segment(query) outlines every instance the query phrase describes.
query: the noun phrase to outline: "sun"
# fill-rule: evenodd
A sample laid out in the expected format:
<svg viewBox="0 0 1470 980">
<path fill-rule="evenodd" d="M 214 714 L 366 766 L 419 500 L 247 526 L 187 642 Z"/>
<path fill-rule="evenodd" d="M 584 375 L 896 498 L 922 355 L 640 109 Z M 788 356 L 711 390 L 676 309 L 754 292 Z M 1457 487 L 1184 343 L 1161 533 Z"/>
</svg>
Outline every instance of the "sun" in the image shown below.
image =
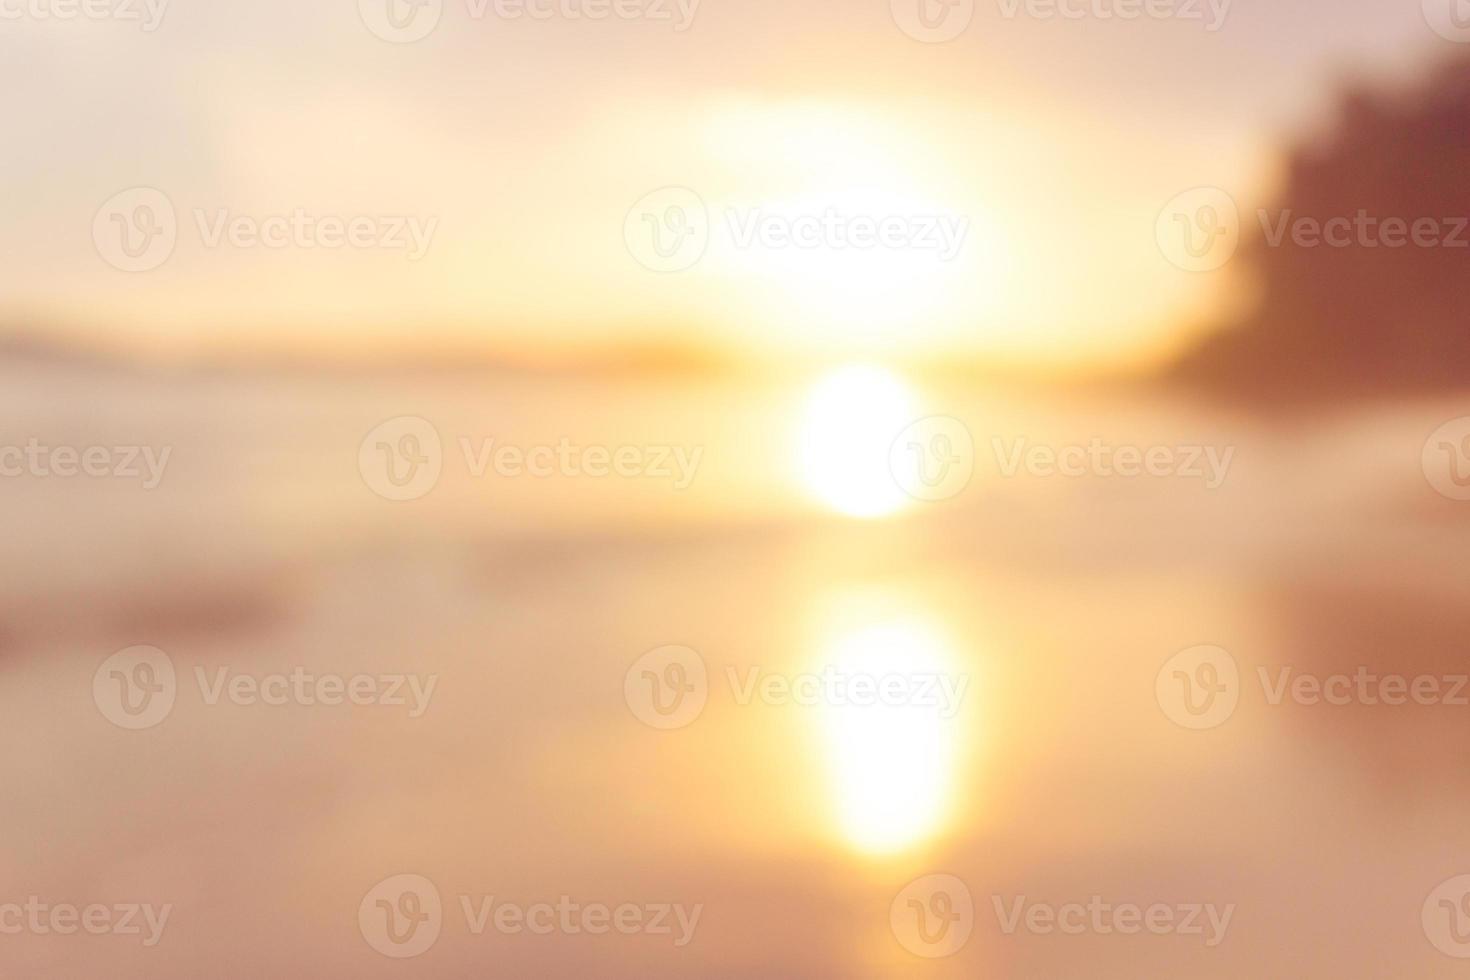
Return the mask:
<svg viewBox="0 0 1470 980">
<path fill-rule="evenodd" d="M 711 225 L 710 247 L 701 268 L 746 333 L 754 322 L 779 345 L 865 357 L 921 345 L 947 346 L 949 334 L 971 329 L 1005 283 L 1005 242 L 992 203 L 978 199 L 973 172 L 955 172 L 933 132 L 904 114 L 878 111 L 869 105 L 821 100 L 725 100 L 707 106 L 702 134 L 706 150 L 718 164 L 707 201 Z"/>
<path fill-rule="evenodd" d="M 878 342 L 896 330 L 913 331 L 948 314 L 971 274 L 961 258 L 970 232 L 969 216 L 949 214 L 938 204 L 916 195 L 866 185 L 798 194 L 763 202 L 759 213 L 783 219 L 799 219 L 822 227 L 813 246 L 734 249 L 727 259 L 763 320 L 801 323 L 803 332 Z M 903 245 L 862 247 L 845 239 L 857 220 L 898 235 Z"/>
<path fill-rule="evenodd" d="M 889 452 L 892 441 L 916 416 L 916 398 L 912 389 L 892 372 L 875 366 L 856 365 L 837 369 L 817 381 L 808 393 L 797 437 L 797 469 L 802 483 L 812 497 L 838 512 L 852 517 L 875 518 L 896 512 L 910 500 L 899 485 L 889 467 Z"/>
</svg>

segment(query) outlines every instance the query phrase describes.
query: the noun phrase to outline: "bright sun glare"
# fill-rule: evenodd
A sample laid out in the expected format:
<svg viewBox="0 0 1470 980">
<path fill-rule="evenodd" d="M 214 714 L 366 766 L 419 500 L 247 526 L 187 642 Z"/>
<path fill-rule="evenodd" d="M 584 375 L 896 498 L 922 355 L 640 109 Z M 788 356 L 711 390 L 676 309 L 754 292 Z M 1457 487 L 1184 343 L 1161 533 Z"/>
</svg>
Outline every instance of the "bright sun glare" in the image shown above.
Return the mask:
<svg viewBox="0 0 1470 980">
<path fill-rule="evenodd" d="M 838 512 L 851 516 L 869 518 L 894 513 L 909 500 L 889 469 L 889 450 L 894 437 L 916 418 L 916 398 L 911 388 L 890 371 L 870 366 L 850 366 L 833 371 L 815 384 L 808 395 L 797 441 L 798 467 L 801 481 L 812 496 Z"/>
<path fill-rule="evenodd" d="M 907 615 L 837 630 L 824 652 L 823 662 L 848 677 L 867 676 L 879 684 L 903 684 L 908 691 L 931 690 L 926 686 L 933 677 L 938 705 L 915 703 L 836 704 L 824 708 L 821 722 L 840 825 L 844 836 L 858 849 L 875 854 L 898 852 L 935 833 L 949 808 L 956 742 L 953 717 L 945 717 L 941 679 L 956 680 L 954 656 L 941 632 L 925 616 Z"/>
<path fill-rule="evenodd" d="M 973 323 L 999 284 L 989 274 L 998 266 L 996 227 L 992 215 L 974 199 L 972 174 L 953 174 L 927 132 L 902 116 L 837 102 L 725 103 L 707 113 L 708 152 L 721 162 L 722 192 L 711 200 L 711 211 L 727 233 L 712 240 L 708 268 L 727 279 L 737 303 L 755 319 L 801 345 L 820 340 L 856 351 L 887 348 L 898 338 L 934 338 L 958 322 Z M 793 245 L 775 245 L 760 233 L 767 221 L 793 233 Z M 859 230 L 876 227 L 885 229 L 878 240 Z M 803 227 L 811 236 L 804 239 L 795 233 Z"/>
</svg>

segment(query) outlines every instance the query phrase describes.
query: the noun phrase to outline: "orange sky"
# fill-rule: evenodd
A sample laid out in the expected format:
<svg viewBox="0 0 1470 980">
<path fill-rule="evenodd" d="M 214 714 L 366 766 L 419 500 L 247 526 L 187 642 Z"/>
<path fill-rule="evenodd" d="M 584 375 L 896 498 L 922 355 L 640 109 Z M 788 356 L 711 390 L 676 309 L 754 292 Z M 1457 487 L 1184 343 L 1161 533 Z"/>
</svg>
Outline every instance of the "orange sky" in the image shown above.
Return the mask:
<svg viewBox="0 0 1470 980">
<path fill-rule="evenodd" d="M 1268 184 L 1278 137 L 1317 115 L 1342 66 L 1401 67 L 1454 46 L 1432 34 L 1418 8 L 1347 11 L 1323 0 L 1291 5 L 1232 4 L 1217 31 L 1192 20 L 1047 19 L 980 2 L 963 34 L 939 45 L 905 35 L 887 4 L 719 2 L 666 6 L 671 17 L 506 19 L 464 0 L 446 0 L 435 30 L 414 44 L 387 43 L 348 5 L 307 9 L 271 0 L 242 11 L 166 6 L 155 31 L 116 21 L 13 20 L 0 40 L 0 80 L 40 96 L 0 108 L 11 151 L 0 163 L 8 188 L 0 230 L 5 265 L 0 322 L 57 323 L 167 350 L 280 345 L 354 351 L 382 344 L 527 349 L 663 341 L 781 356 L 956 352 L 1042 368 L 1146 360 L 1179 343 L 1184 325 L 1217 314 L 1227 282 L 1173 268 L 1154 245 L 1153 221 L 1166 201 L 1186 188 L 1214 184 L 1249 202 Z M 648 269 L 624 234 L 634 204 L 666 186 L 692 190 L 708 218 L 707 246 L 695 264 L 669 273 Z M 100 256 L 93 227 L 110 228 L 103 202 L 138 186 L 162 191 L 173 210 L 177 241 L 157 268 L 125 273 Z M 903 219 L 904 245 L 861 249 L 830 240 L 805 249 L 741 235 L 773 223 L 786 229 L 833 214 L 843 223 Z M 376 222 L 357 247 L 290 238 L 274 249 L 220 232 L 240 220 L 247 232 L 289 217 Z M 936 227 L 950 227 L 954 240 L 932 249 L 916 243 Z"/>
</svg>

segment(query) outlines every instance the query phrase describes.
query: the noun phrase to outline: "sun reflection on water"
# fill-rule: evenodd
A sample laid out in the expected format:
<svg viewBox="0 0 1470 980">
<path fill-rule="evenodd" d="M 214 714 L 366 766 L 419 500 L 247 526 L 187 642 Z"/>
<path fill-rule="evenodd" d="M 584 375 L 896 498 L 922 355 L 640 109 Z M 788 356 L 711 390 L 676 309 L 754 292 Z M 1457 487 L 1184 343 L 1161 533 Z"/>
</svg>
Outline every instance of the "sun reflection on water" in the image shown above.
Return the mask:
<svg viewBox="0 0 1470 980">
<path fill-rule="evenodd" d="M 864 853 L 885 854 L 907 850 L 942 830 L 953 804 L 954 779 L 963 742 L 962 726 L 972 679 L 955 654 L 951 640 L 934 617 L 921 609 L 854 596 L 825 627 L 818 668 L 837 678 L 819 715 L 819 737 L 826 762 L 837 822 L 844 840 Z"/>
</svg>

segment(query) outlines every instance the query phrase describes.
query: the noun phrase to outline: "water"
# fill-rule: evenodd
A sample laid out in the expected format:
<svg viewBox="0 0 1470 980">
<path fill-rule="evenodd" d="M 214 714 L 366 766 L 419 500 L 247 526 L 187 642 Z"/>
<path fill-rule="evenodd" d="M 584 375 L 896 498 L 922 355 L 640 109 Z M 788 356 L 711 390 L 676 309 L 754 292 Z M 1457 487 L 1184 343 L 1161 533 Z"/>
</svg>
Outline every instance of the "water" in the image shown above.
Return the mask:
<svg viewBox="0 0 1470 980">
<path fill-rule="evenodd" d="M 147 375 L 35 364 L 5 368 L 0 443 L 170 447 L 170 462 L 157 490 L 127 478 L 3 479 L 4 651 L 4 901 L 172 903 L 173 913 L 157 948 L 127 937 L 4 936 L 10 974 L 192 977 L 231 964 L 252 974 L 635 976 L 1450 976 L 1459 966 L 1427 941 L 1419 912 L 1432 887 L 1465 870 L 1466 707 L 1270 704 L 1256 671 L 1451 673 L 1464 668 L 1466 506 L 1435 495 L 1420 468 L 1424 437 L 1458 408 L 1428 403 L 1348 411 L 1309 423 L 1194 408 L 1158 397 L 921 387 L 923 410 L 963 419 L 978 445 L 975 477 L 961 495 L 871 522 L 846 519 L 804 496 L 794 454 L 806 379 L 653 382 L 548 376 Z M 865 619 L 903 627 L 969 687 L 953 723 L 846 731 L 813 707 L 741 699 L 727 678 L 813 671 L 863 630 Z M 476 445 L 681 446 L 704 451 L 696 478 L 683 492 L 661 477 L 474 477 L 459 438 Z M 499 901 L 703 905 L 695 936 L 474 933 L 462 907 L 491 894 Z M 1193 935 L 1005 934 L 998 906 L 1090 900 L 1236 906 L 1219 946 Z M 1222 486 L 1189 477 L 1004 476 L 999 457 L 1019 437 L 1041 445 L 1233 446 Z M 437 676 L 433 697 L 419 718 L 406 706 L 207 702 L 221 667 L 230 675 Z M 386 418 L 430 418 L 445 442 L 443 475 L 430 495 L 399 504 L 375 495 L 357 466 L 362 438 Z M 369 948 L 355 914 L 376 883 L 401 872 L 427 876 L 444 899 L 442 935 L 420 959 L 398 964 Z M 1171 655 L 1200 643 L 1225 647 L 1241 667 L 1240 706 L 1221 726 L 1193 732 L 1172 722 L 1156 697 L 1156 676 Z M 974 900 L 974 934 L 952 958 L 912 958 L 890 927 L 890 904 L 909 881 L 935 872 L 959 877 Z M 175 705 L 159 726 L 128 732 L 107 720 L 92 695 L 93 674 L 111 653 L 141 643 L 166 651 L 179 675 Z M 708 673 L 707 703 L 692 724 L 664 732 L 641 722 L 625 699 L 625 674 L 644 653 L 669 644 L 696 650 Z M 865 847 L 860 807 L 888 807 L 884 784 L 895 847 Z"/>
</svg>

